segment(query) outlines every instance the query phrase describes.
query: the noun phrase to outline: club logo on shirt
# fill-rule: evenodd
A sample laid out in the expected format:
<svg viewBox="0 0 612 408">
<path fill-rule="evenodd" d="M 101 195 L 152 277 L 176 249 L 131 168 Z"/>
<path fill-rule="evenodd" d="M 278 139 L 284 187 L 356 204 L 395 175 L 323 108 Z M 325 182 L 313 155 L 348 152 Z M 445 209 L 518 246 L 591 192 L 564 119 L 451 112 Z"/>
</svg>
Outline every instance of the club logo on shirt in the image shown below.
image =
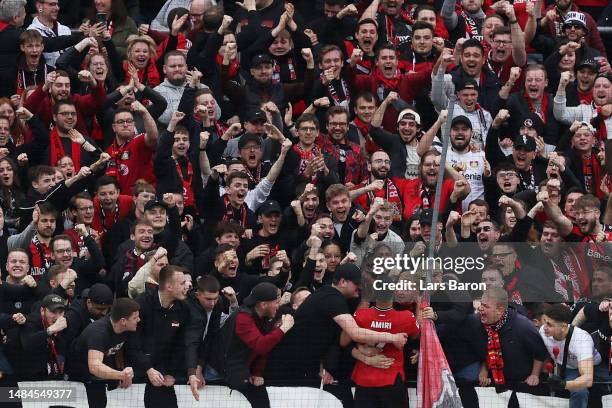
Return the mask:
<svg viewBox="0 0 612 408">
<path fill-rule="evenodd" d="M 479 164 L 479 162 L 477 161 L 470 161 L 470 167 L 474 168 L 478 168 Z"/>
<path fill-rule="evenodd" d="M 122 163 L 119 167 L 119 173 L 124 176 L 127 176 L 129 173 L 129 169 L 127 165 L 123 164 Z"/>
<path fill-rule="evenodd" d="M 121 160 L 129 160 L 130 156 L 130 152 L 126 150 L 127 151 L 124 151 L 121 157 Z"/>
<path fill-rule="evenodd" d="M 171 323 L 171 327 L 176 328 L 180 327 L 180 323 L 177 321 L 172 321 Z"/>
<path fill-rule="evenodd" d="M 108 350 L 105 354 L 106 357 L 113 355 L 115 355 L 123 346 L 124 342 L 121 342 Z"/>
</svg>

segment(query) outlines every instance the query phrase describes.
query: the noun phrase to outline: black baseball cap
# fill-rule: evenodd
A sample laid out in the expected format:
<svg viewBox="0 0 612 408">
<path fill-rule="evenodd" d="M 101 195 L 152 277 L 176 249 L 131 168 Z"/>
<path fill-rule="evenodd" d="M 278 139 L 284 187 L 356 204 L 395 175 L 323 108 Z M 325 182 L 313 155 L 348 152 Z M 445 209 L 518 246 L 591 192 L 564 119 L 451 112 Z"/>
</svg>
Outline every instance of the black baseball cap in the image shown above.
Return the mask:
<svg viewBox="0 0 612 408">
<path fill-rule="evenodd" d="M 516 129 L 516 133 L 520 133 L 520 127 L 531 128 L 535 130 L 538 136 L 542 136 L 544 132 L 544 125 L 541 119 L 537 114 L 532 112 L 528 112 L 522 117 L 518 123 L 519 125 L 519 129 Z"/>
<path fill-rule="evenodd" d="M 266 200 L 258 209 L 258 211 L 260 215 L 269 215 L 275 213 L 281 214 L 282 213 L 281 208 L 278 202 L 274 200 Z"/>
<path fill-rule="evenodd" d="M 54 312 L 58 310 L 65 310 L 66 306 L 66 302 L 61 296 L 54 294 L 49 294 L 43 298 L 42 303 L 42 307 Z"/>
<path fill-rule="evenodd" d="M 338 266 L 335 271 L 333 277 L 333 282 L 336 283 L 343 279 L 351 281 L 357 285 L 361 285 L 361 272 L 359 267 L 352 263 L 347 263 Z"/>
<path fill-rule="evenodd" d="M 598 62 L 591 58 L 586 58 L 581 60 L 579 64 L 577 64 L 576 69 L 576 70 L 580 70 L 580 69 L 585 67 L 589 68 L 596 73 L 599 71 L 599 67 Z"/>
<path fill-rule="evenodd" d="M 252 58 L 251 63 L 251 67 L 255 68 L 256 67 L 260 65 L 265 63 L 268 64 L 273 64 L 273 60 L 271 56 L 268 54 L 257 54 Z"/>
<path fill-rule="evenodd" d="M 462 123 L 466 125 L 468 128 L 472 129 L 472 124 L 470 120 L 470 119 L 463 115 L 459 115 L 452 119 L 451 126 L 452 127 L 456 126 L 456 124 Z"/>
<path fill-rule="evenodd" d="M 257 110 L 253 110 L 246 115 L 246 121 L 251 122 L 249 123 L 261 122 L 265 122 L 267 121 L 267 117 L 265 113 L 260 109 L 255 109 Z"/>
<path fill-rule="evenodd" d="M 459 92 L 465 89 L 473 89 L 477 91 L 479 91 L 479 87 L 477 82 L 472 78 L 466 78 L 457 82 L 455 89 L 455 92 Z"/>
<path fill-rule="evenodd" d="M 251 307 L 256 305 L 256 303 L 266 301 L 272 301 L 278 299 L 280 295 L 280 289 L 272 283 L 268 282 L 261 282 L 254 286 L 249 295 L 244 299 L 243 303 L 247 306 Z"/>
<path fill-rule="evenodd" d="M 525 135 L 518 135 L 514 137 L 513 142 L 513 146 L 515 149 L 520 147 L 525 149 L 529 151 L 536 151 L 536 144 L 535 139 L 529 136 Z"/>
<path fill-rule="evenodd" d="M 261 146 L 262 142 L 261 137 L 258 135 L 254 133 L 246 133 L 239 137 L 238 146 L 239 149 L 243 149 L 249 142 L 253 142 L 257 143 L 257 145 Z"/>
<path fill-rule="evenodd" d="M 110 306 L 113 302 L 113 294 L 110 288 L 106 285 L 102 283 L 96 283 L 89 288 L 84 290 L 82 294 L 84 298 L 90 299 L 94 303 L 98 305 Z"/>
<path fill-rule="evenodd" d="M 432 225 L 433 221 L 433 210 L 429 208 L 427 209 L 422 209 L 419 216 L 419 224 Z"/>
<path fill-rule="evenodd" d="M 161 201 L 157 199 L 153 199 L 155 200 L 150 200 L 146 203 L 144 207 L 144 211 L 150 210 L 156 207 L 162 207 L 167 210 L 168 208 L 167 204 L 162 201 Z"/>
</svg>

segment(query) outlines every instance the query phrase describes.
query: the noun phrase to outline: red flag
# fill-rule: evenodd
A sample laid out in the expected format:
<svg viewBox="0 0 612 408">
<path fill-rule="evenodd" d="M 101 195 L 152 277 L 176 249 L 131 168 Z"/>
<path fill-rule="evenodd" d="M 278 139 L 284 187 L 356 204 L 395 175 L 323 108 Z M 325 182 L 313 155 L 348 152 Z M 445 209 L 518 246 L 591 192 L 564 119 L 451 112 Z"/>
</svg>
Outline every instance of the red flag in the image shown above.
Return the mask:
<svg viewBox="0 0 612 408">
<path fill-rule="evenodd" d="M 423 319 L 421 325 L 420 346 L 417 387 L 417 398 L 418 396 L 417 408 L 463 408 L 454 379 L 437 335 L 434 324 L 430 319 Z M 428 302 L 423 300 L 421 306 L 423 308 L 428 306 Z"/>
</svg>

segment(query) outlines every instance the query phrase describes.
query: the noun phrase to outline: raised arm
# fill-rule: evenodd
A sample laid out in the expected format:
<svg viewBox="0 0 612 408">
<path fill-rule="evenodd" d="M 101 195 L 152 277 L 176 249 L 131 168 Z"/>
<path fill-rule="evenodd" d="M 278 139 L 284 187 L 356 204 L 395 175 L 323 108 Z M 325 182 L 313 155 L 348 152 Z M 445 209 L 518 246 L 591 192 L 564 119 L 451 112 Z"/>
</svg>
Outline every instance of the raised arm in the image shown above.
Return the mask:
<svg viewBox="0 0 612 408">
<path fill-rule="evenodd" d="M 380 0 L 373 0 L 371 4 L 368 7 L 363 13 L 360 19 L 360 21 L 366 19 L 373 19 L 375 22 L 377 17 Z"/>
<path fill-rule="evenodd" d="M 427 152 L 431 147 L 433 140 L 440 129 L 446 122 L 448 118 L 448 110 L 441 110 L 438 118 L 422 137 L 417 146 L 417 153 L 420 157 Z"/>
<path fill-rule="evenodd" d="M 153 148 L 156 146 L 158 137 L 158 129 L 155 120 L 151 115 L 147 109 L 138 101 L 132 102 L 131 108 L 133 112 L 138 112 L 142 115 L 144 123 L 145 131 L 145 143 L 149 148 Z"/>
</svg>

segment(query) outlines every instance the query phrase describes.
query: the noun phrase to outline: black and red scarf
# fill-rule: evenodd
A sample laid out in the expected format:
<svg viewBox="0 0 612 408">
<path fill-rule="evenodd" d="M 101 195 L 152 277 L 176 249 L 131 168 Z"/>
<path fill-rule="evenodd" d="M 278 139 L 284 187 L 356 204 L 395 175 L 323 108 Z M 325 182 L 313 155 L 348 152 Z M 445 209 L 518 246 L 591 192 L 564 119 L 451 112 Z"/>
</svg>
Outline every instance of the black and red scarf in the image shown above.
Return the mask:
<svg viewBox="0 0 612 408">
<path fill-rule="evenodd" d="M 402 204 L 397 187 L 393 181 L 389 178 L 384 179 L 384 185 L 382 189 L 377 191 L 376 193 L 372 192 L 367 192 L 367 203 L 368 209 L 376 197 L 380 197 L 385 199 L 386 201 L 390 203 L 393 209 L 393 222 L 400 222 L 402 218 Z"/>
<path fill-rule="evenodd" d="M 596 107 L 593 102 L 592 106 L 594 112 L 594 116 L 591 120 L 591 124 L 596 130 L 596 137 L 599 141 L 603 141 L 607 140 L 607 130 L 606 126 L 605 121 L 611 117 L 603 117 L 602 107 Z"/>
<path fill-rule="evenodd" d="M 47 336 L 47 350 L 48 354 L 47 359 L 47 374 L 51 376 L 58 376 L 63 374 L 64 370 L 64 364 L 60 359 L 57 350 L 54 338 L 55 334 L 54 336 Z M 44 330 L 46 331 L 49 326 L 47 325 L 45 319 L 41 314 L 41 319 Z"/>
<path fill-rule="evenodd" d="M 50 144 L 50 166 L 55 167 L 60 159 L 66 155 L 57 127 L 54 127 L 51 131 L 49 136 Z M 75 142 L 71 141 L 71 152 L 70 157 L 72 158 L 76 172 L 80 171 L 81 155 L 81 146 Z"/>
<path fill-rule="evenodd" d="M 281 76 L 282 66 L 278 61 L 274 60 L 273 72 L 272 81 L 274 83 L 282 83 L 282 74 Z M 295 68 L 295 64 L 292 57 L 288 57 L 286 63 L 287 68 L 289 72 L 289 76 L 290 82 L 295 82 L 297 79 L 297 74 Z"/>
<path fill-rule="evenodd" d="M 504 368 L 504 363 L 501 344 L 500 332 L 508 317 L 508 311 L 506 310 L 498 322 L 491 325 L 486 325 L 484 326 L 487 333 L 487 356 L 486 360 L 487 366 L 492 372 L 493 380 L 496 385 L 501 385 L 505 384 L 505 378 L 503 370 Z"/>
<path fill-rule="evenodd" d="M 433 199 L 435 192 L 435 190 L 425 186 L 423 186 L 422 181 L 418 193 L 421 200 L 421 208 L 424 209 L 428 209 L 432 207 L 433 203 Z"/>
<path fill-rule="evenodd" d="M 334 105 L 336 105 L 348 107 L 351 98 L 348 86 L 345 80 L 341 76 L 338 80 L 334 79 L 327 84 L 328 92 L 329 96 L 333 99 Z M 341 94 L 334 84 L 334 82 L 339 82 Z M 320 79 L 323 81 L 323 74 Z"/>
<path fill-rule="evenodd" d="M 298 142 L 293 147 L 294 152 L 296 152 L 299 158 L 298 174 L 303 176 L 308 163 L 316 157 L 322 154 L 320 150 L 317 146 L 313 146 L 313 148 L 309 151 L 303 150 Z M 312 183 L 316 185 L 316 175 L 312 175 Z"/>
<path fill-rule="evenodd" d="M 230 60 L 229 71 L 229 75 L 230 79 L 233 79 L 238 75 L 240 67 L 238 60 L 236 58 L 231 61 Z M 223 57 L 221 54 L 217 54 L 216 61 L 218 67 L 221 67 L 223 62 Z"/>
<path fill-rule="evenodd" d="M 51 252 L 48 246 L 40 241 L 37 234 L 35 234 L 30 244 L 29 249 L 32 256 L 30 274 L 38 282 L 39 282 L 51 266 L 52 262 Z"/>
<path fill-rule="evenodd" d="M 478 25 L 474 18 L 467 14 L 463 8 L 462 4 L 458 2 L 455 7 L 455 10 L 458 16 L 464 20 L 465 24 L 465 28 L 466 38 L 471 39 L 469 38 L 474 38 L 480 41 L 482 41 L 484 38 Z"/>
<path fill-rule="evenodd" d="M 235 220 L 235 212 L 234 208 L 231 204 L 229 197 L 226 193 L 223 198 L 225 208 L 225 212 L 222 220 L 230 222 L 231 221 L 238 222 L 243 228 L 247 228 L 246 222 L 246 218 L 247 212 L 245 203 L 242 204 L 240 208 L 240 220 Z"/>
<path fill-rule="evenodd" d="M 539 115 L 543 123 L 546 124 L 547 120 L 547 112 L 549 104 L 549 99 L 548 95 L 545 91 L 542 98 L 541 107 L 541 111 L 542 112 L 538 113 L 532 101 L 529 97 L 526 91 L 523 92 L 523 97 L 527 102 L 530 112 L 535 113 Z"/>
<path fill-rule="evenodd" d="M 187 158 L 184 159 L 187 161 L 187 178 L 183 173 L 182 167 L 177 159 L 175 159 L 176 170 L 182 183 L 183 191 L 184 202 L 185 206 L 192 206 L 195 204 L 195 200 L 192 186 L 193 176 L 193 167 L 191 161 Z"/>
</svg>

